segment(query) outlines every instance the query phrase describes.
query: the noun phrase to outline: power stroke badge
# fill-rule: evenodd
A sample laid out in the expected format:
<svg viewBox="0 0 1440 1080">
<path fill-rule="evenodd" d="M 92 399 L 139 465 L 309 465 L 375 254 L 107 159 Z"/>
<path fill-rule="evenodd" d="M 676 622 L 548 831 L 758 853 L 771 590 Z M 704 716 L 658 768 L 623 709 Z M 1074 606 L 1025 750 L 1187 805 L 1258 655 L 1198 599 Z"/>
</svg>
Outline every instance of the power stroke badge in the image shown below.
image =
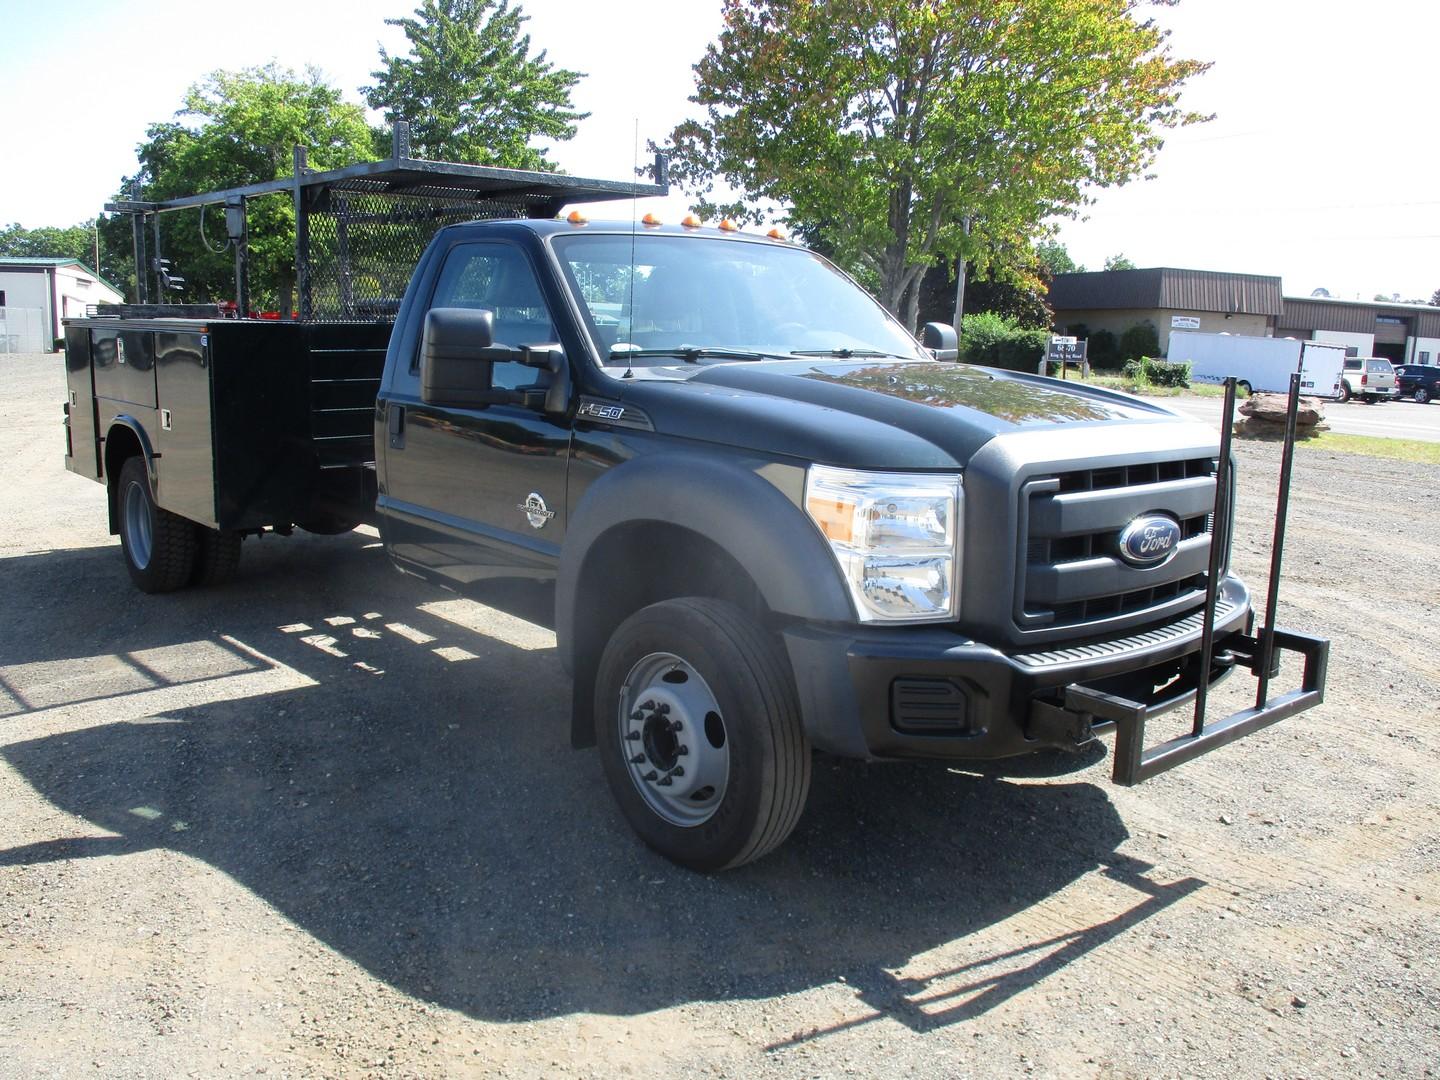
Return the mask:
<svg viewBox="0 0 1440 1080">
<path fill-rule="evenodd" d="M 516 504 L 516 509 L 524 513 L 530 525 L 536 529 L 541 529 L 555 516 L 554 512 L 548 509 L 544 500 L 537 492 L 530 492 L 522 503 Z"/>
</svg>

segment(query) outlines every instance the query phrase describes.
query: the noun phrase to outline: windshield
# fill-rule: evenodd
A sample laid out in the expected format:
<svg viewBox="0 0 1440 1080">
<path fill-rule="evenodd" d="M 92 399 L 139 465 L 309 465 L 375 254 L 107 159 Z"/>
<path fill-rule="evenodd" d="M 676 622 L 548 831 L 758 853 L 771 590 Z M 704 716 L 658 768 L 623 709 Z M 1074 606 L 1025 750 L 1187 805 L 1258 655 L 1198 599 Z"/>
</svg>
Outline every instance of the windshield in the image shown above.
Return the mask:
<svg viewBox="0 0 1440 1080">
<path fill-rule="evenodd" d="M 608 367 L 624 367 L 651 350 L 696 362 L 788 358 L 794 355 L 871 355 L 925 357 L 914 341 L 873 299 L 834 267 L 804 249 L 716 238 L 642 234 L 582 234 L 557 237 L 553 243 L 574 294 L 581 298 L 591 333 Z"/>
</svg>

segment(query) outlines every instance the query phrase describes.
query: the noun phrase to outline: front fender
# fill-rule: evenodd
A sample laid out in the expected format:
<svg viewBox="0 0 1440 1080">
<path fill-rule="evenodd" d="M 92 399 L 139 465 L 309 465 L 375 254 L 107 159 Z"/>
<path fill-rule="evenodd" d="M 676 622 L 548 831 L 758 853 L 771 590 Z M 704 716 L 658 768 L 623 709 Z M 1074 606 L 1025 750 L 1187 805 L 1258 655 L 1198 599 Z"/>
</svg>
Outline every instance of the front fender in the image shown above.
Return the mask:
<svg viewBox="0 0 1440 1080">
<path fill-rule="evenodd" d="M 556 625 L 560 658 L 568 673 L 576 670 L 576 621 L 587 616 L 576 607 L 586 572 L 586 557 L 609 530 L 645 521 L 663 521 L 701 534 L 726 551 L 751 576 L 769 610 L 784 618 L 826 622 L 853 622 L 855 613 L 830 551 L 802 508 L 804 468 L 797 464 L 779 464 L 756 458 L 668 450 L 638 457 L 605 471 L 590 487 L 571 512 L 561 554 L 556 599 Z M 645 573 L 644 551 L 636 552 L 636 573 Z"/>
</svg>

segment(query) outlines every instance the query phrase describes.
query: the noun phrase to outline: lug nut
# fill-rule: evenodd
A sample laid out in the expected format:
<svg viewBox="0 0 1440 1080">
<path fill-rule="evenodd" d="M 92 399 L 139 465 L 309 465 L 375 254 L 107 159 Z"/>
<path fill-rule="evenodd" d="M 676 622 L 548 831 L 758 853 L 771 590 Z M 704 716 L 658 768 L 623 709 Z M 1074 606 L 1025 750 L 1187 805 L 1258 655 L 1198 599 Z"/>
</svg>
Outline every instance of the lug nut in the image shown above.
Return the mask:
<svg viewBox="0 0 1440 1080">
<path fill-rule="evenodd" d="M 657 786 L 671 786 L 673 782 L 669 774 L 660 779 Z"/>
<path fill-rule="evenodd" d="M 643 710 L 638 709 L 630 714 L 630 720 L 638 721 L 643 718 Z"/>
<path fill-rule="evenodd" d="M 629 760 L 631 764 L 638 764 L 642 763 L 647 759 L 643 753 L 638 753 L 630 758 Z"/>
<path fill-rule="evenodd" d="M 681 721 L 674 721 L 670 723 L 668 730 L 674 733 L 679 733 L 683 728 Z"/>
<path fill-rule="evenodd" d="M 661 703 L 656 710 L 660 715 L 668 715 L 670 711 L 670 707 L 668 703 Z"/>
<path fill-rule="evenodd" d="M 652 769 L 648 773 L 644 774 L 642 778 L 648 782 L 652 782 L 656 780 L 658 775 L 656 771 Z"/>
<path fill-rule="evenodd" d="M 642 710 L 651 710 L 655 708 L 655 702 L 652 700 L 647 700 L 638 707 Z"/>
<path fill-rule="evenodd" d="M 625 739 L 632 741 L 638 740 L 641 738 L 641 734 L 635 731 L 631 731 L 625 735 Z"/>
<path fill-rule="evenodd" d="M 681 744 L 676 751 L 677 756 L 687 756 L 689 752 L 687 745 Z"/>
<path fill-rule="evenodd" d="M 669 776 L 678 776 L 682 777 L 686 774 L 683 766 L 677 765 L 672 769 L 670 771 Z"/>
</svg>

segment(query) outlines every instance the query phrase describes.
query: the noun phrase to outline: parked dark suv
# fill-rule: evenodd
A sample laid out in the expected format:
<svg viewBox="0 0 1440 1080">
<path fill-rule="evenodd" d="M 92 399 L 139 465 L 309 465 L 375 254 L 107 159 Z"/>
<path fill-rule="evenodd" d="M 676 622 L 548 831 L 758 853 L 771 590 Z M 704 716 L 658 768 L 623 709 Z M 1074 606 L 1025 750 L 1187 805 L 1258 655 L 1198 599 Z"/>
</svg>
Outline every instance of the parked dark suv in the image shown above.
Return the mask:
<svg viewBox="0 0 1440 1080">
<path fill-rule="evenodd" d="M 1420 365 L 1398 365 L 1395 370 L 1399 398 L 1411 397 L 1418 403 L 1425 403 L 1440 395 L 1440 366 Z"/>
</svg>

